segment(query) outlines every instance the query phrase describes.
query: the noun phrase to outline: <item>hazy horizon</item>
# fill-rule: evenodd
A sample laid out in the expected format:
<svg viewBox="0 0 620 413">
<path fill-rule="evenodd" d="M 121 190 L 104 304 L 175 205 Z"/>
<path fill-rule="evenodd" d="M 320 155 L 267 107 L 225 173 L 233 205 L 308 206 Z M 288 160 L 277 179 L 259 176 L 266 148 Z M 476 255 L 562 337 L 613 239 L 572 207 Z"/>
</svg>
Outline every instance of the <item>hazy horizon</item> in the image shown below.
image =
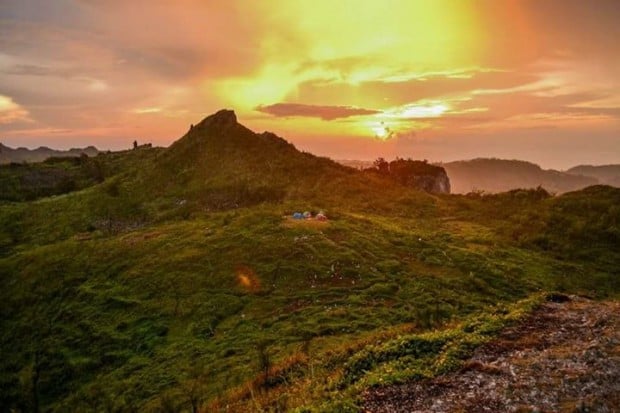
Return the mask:
<svg viewBox="0 0 620 413">
<path fill-rule="evenodd" d="M 295 144 L 300 149 L 336 159 L 364 159 L 406 157 L 443 161 L 488 157 L 526 160 L 548 168 L 563 169 L 579 164 L 620 164 L 620 54 L 618 50 L 620 3 L 610 0 L 588 3 L 580 1 L 442 1 L 341 3 L 292 1 L 284 4 L 228 2 L 211 4 L 190 0 L 180 6 L 167 1 L 103 2 L 76 0 L 45 1 L 27 0 L 0 4 L 0 141 L 10 146 L 69 148 L 90 145 L 113 150 L 129 147 L 134 139 L 165 147 L 182 136 L 191 124 L 222 108 L 235 109 L 241 123 L 256 131 L 271 131 Z"/>
<path fill-rule="evenodd" d="M 616 165 L 620 164 L 620 160 L 616 162 L 598 163 L 578 162 L 574 163 L 566 162 L 565 166 L 557 167 L 552 167 L 530 159 L 510 157 L 509 155 L 502 157 L 493 155 L 483 156 L 473 156 L 461 158 L 443 159 L 438 159 L 416 158 L 414 153 L 412 156 L 396 154 L 392 157 L 386 159 L 394 159 L 399 156 L 407 158 L 424 159 L 432 163 L 446 163 L 462 161 L 470 161 L 478 159 L 495 159 L 511 161 L 523 161 L 538 165 L 540 168 L 564 171 L 576 166 L 597 166 Z M 52 150 L 65 151 L 73 149 L 83 149 L 87 147 L 95 147 L 99 152 L 112 151 L 130 150 L 134 141 L 124 141 L 115 147 L 101 147 L 94 144 L 87 143 L 75 145 L 61 145 L 57 146 L 43 145 L 34 145 L 30 146 L 20 145 L 12 145 L 0 140 L 0 144 L 3 144 L 13 149 L 24 148 L 31 150 L 35 150 L 42 147 L 48 148 Z M 345 153 L 343 156 L 331 156 L 328 154 L 317 153 L 303 148 L 296 145 L 297 149 L 309 152 L 318 156 L 325 156 L 336 161 L 349 161 L 372 162 L 383 155 L 379 155 L 366 157 L 347 157 Z M 153 143 L 148 140 L 137 141 L 140 144 Z M 162 147 L 167 147 L 175 141 L 175 139 L 166 145 L 155 145 Z M 183 136 L 179 136 L 179 139 Z"/>
</svg>

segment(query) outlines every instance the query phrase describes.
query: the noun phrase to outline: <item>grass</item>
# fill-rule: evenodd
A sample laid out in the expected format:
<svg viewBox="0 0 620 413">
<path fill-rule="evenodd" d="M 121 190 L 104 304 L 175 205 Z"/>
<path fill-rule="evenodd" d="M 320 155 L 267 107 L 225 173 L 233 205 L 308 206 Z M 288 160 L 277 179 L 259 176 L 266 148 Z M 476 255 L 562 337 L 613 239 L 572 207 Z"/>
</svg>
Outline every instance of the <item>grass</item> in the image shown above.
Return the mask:
<svg viewBox="0 0 620 413">
<path fill-rule="evenodd" d="M 343 336 L 348 342 L 392 326 L 413 325 L 420 331 L 458 320 L 502 302 L 511 303 L 543 288 L 605 293 L 598 279 L 582 277 L 592 271 L 587 264 L 560 262 L 541 253 L 517 247 L 498 237 L 480 231 L 478 226 L 446 224 L 438 220 L 424 220 L 333 210 L 334 218 L 325 226 L 291 225 L 283 217 L 287 205 L 266 206 L 209 214 L 191 219 L 158 223 L 113 235 L 95 232 L 90 239 L 82 240 L 75 236 L 50 244 L 22 246 L 0 262 L 5 281 L 3 319 L 3 351 L 10 351 L 11 358 L 4 358 L 3 370 L 17 377 L 31 374 L 34 354 L 41 352 L 50 359 L 39 383 L 42 405 L 54 408 L 85 406 L 95 392 L 104 404 L 113 402 L 126 409 L 156 407 L 164 394 L 180 403 L 179 387 L 195 365 L 205 366 L 199 375 L 202 387 L 201 402 L 214 399 L 261 374 L 255 346 L 263 342 L 276 366 L 291 358 L 299 358 L 300 348 L 319 341 L 324 348 L 336 347 Z M 25 397 L 15 381 L 13 400 Z M 608 274 L 599 277 L 615 288 Z M 250 284 L 243 283 L 241 276 L 252 277 Z"/>
<path fill-rule="evenodd" d="M 229 404 L 239 411 L 260 410 L 339 411 L 356 408 L 359 392 L 367 386 L 429 376 L 454 367 L 469 352 L 545 291 L 555 290 L 618 298 L 617 203 L 619 190 L 600 187 L 558 197 L 528 191 L 489 196 L 432 196 L 294 152 L 286 145 L 265 134 L 275 152 L 249 151 L 259 158 L 236 161 L 237 181 L 222 184 L 232 171 L 207 173 L 204 166 L 225 155 L 197 136 L 164 152 L 109 154 L 119 169 L 101 183 L 59 196 L 0 204 L 0 273 L 2 281 L 0 320 L 0 406 L 19 411 L 190 411 L 198 407 L 212 411 Z M 325 210 L 330 219 L 326 224 L 294 223 L 284 218 L 297 210 Z M 199 153 L 210 162 L 173 164 L 180 154 Z M 264 175 L 257 167 L 271 161 Z M 227 149 L 236 158 L 241 153 L 232 146 Z M 307 171 L 286 161 L 306 165 Z M 238 139 L 250 139 L 242 130 Z"/>
</svg>

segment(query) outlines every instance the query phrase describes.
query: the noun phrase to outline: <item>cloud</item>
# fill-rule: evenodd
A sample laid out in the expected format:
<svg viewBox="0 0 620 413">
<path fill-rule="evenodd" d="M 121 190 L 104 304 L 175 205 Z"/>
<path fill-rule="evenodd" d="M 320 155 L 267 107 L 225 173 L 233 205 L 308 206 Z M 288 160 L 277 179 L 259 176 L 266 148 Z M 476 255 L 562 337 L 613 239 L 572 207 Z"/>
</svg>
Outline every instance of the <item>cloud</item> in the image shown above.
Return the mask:
<svg viewBox="0 0 620 413">
<path fill-rule="evenodd" d="M 483 7 L 452 0 L 393 0 L 387 8 L 383 2 L 313 1 L 263 2 L 184 0 L 180 4 L 167 0 L 73 0 L 0 2 L 0 92 L 4 98 L 0 112 L 0 131 L 5 139 L 26 140 L 55 147 L 67 139 L 107 147 L 120 136 L 122 145 L 138 136 L 166 146 L 192 123 L 223 107 L 234 107 L 241 121 L 256 130 L 272 130 L 321 154 L 330 153 L 340 157 L 371 156 L 389 147 L 404 151 L 412 141 L 417 156 L 437 158 L 466 156 L 460 139 L 471 139 L 471 154 L 482 149 L 476 140 L 496 138 L 501 150 L 519 157 L 530 127 L 555 127 L 557 134 L 567 133 L 566 148 L 578 148 L 582 139 L 593 152 L 600 141 L 617 157 L 620 122 L 620 60 L 616 52 L 620 25 L 616 24 L 620 1 L 599 0 L 595 6 L 580 0 L 508 1 L 481 0 Z M 60 137 L 54 130 L 73 130 L 74 134 Z"/>
<path fill-rule="evenodd" d="M 381 111 L 347 106 L 329 106 L 313 105 L 290 103 L 277 103 L 270 105 L 261 105 L 256 108 L 257 111 L 269 114 L 278 117 L 291 117 L 295 116 L 306 117 L 314 117 L 329 121 L 332 120 L 357 116 L 366 115 L 371 115 L 381 113 Z"/>
<path fill-rule="evenodd" d="M 300 83 L 290 97 L 308 104 L 313 104 L 324 100 L 327 95 L 336 105 L 354 104 L 360 106 L 376 105 L 376 101 L 387 105 L 394 106 L 407 104 L 414 101 L 452 95 L 461 95 L 475 90 L 498 89 L 521 87 L 538 81 L 541 77 L 536 73 L 530 73 L 506 71 L 496 71 L 489 69 L 478 69 L 478 71 L 468 71 L 464 69 L 455 70 L 450 73 L 408 72 L 402 75 L 396 72 L 392 74 L 380 73 L 377 79 L 367 79 L 358 83 L 351 83 L 347 79 L 327 81 L 323 79 L 313 79 Z M 453 75 L 459 73 L 464 75 L 460 77 Z"/>
<path fill-rule="evenodd" d="M 0 68 L 0 73 L 7 75 L 26 76 L 57 76 L 60 74 L 58 72 L 50 68 L 49 67 L 31 64 L 17 64 L 4 68 Z"/>
<path fill-rule="evenodd" d="M 31 122 L 30 115 L 28 111 L 15 102 L 14 102 L 12 98 L 8 96 L 0 95 L 0 124 L 8 124 L 15 123 L 20 121 L 24 122 Z"/>
</svg>

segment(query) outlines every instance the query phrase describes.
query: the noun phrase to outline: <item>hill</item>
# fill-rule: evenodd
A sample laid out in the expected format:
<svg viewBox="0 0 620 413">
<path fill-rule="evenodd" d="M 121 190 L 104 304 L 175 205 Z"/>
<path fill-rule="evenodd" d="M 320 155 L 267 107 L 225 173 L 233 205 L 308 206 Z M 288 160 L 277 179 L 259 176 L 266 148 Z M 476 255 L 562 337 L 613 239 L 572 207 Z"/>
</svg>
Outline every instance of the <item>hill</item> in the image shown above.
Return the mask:
<svg viewBox="0 0 620 413">
<path fill-rule="evenodd" d="M 42 162 L 49 158 L 56 157 L 78 157 L 85 153 L 88 156 L 94 156 L 100 153 L 98 149 L 92 146 L 84 148 L 74 148 L 64 151 L 51 149 L 47 147 L 40 147 L 35 149 L 19 148 L 11 148 L 0 143 L 0 164 L 31 162 Z"/>
<path fill-rule="evenodd" d="M 359 411 L 361 394 L 367 387 L 433 376 L 459 367 L 472 349 L 533 309 L 552 290 L 616 299 L 619 295 L 620 190 L 602 185 L 555 197 L 540 189 L 467 196 L 424 193 L 378 175 L 360 172 L 300 151 L 271 133 L 255 133 L 239 124 L 233 112 L 223 111 L 203 119 L 168 149 L 151 148 L 97 156 L 105 172 L 101 179 L 57 196 L 21 201 L 0 201 L 0 330 L 0 406 L 7 411 L 291 411 Z M 288 219 L 293 211 L 324 209 L 329 219 L 325 222 Z"/>
<path fill-rule="evenodd" d="M 0 187 L 4 188 L 0 195 L 0 201 L 25 201 L 69 193 L 87 188 L 103 182 L 106 178 L 114 176 L 130 168 L 130 166 L 139 163 L 140 159 L 152 157 L 162 149 L 143 146 L 130 151 L 109 152 L 103 153 L 90 157 L 84 154 L 78 157 L 55 157 L 49 158 L 42 162 L 26 163 L 13 163 L 0 165 Z"/>
<path fill-rule="evenodd" d="M 534 188 L 541 186 L 552 193 L 562 193 L 576 190 L 600 183 L 597 178 L 552 170 L 544 170 L 537 165 L 529 162 L 514 160 L 480 158 L 471 160 L 450 162 L 441 164 L 447 171 L 454 193 L 467 193 L 473 191 L 481 191 L 493 193 L 502 192 L 520 188 Z"/>
<path fill-rule="evenodd" d="M 618 187 L 620 187 L 620 165 L 602 165 L 598 166 L 586 165 L 581 165 L 569 169 L 566 172 L 571 174 L 592 177 L 597 179 L 602 184 Z"/>
<path fill-rule="evenodd" d="M 177 196 L 212 209 L 220 209 L 269 201 L 276 201 L 302 196 L 310 196 L 316 192 L 328 192 L 321 189 L 337 186 L 344 180 L 349 181 L 353 175 L 353 171 L 330 160 L 299 151 L 290 143 L 270 132 L 257 134 L 238 123 L 234 111 L 222 110 L 193 125 L 187 133 L 158 156 L 152 166 L 141 170 L 136 181 L 140 187 L 135 190 L 149 192 L 149 196 L 164 197 Z"/>
</svg>

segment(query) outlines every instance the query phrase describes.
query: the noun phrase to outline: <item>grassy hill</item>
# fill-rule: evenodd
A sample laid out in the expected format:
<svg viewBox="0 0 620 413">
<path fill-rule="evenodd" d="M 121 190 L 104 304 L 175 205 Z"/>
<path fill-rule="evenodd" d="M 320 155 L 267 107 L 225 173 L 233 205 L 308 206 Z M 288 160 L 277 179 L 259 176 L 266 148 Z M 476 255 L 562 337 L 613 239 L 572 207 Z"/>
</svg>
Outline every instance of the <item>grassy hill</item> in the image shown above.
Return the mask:
<svg viewBox="0 0 620 413">
<path fill-rule="evenodd" d="M 558 290 L 601 297 L 618 297 L 620 190 L 601 186 L 556 197 L 537 189 L 484 196 L 431 195 L 299 151 L 272 133 L 256 134 L 237 123 L 234 113 L 222 110 L 194 126 L 170 148 L 111 154 L 99 159 L 108 172 L 101 180 L 58 196 L 26 201 L 0 203 L 0 275 L 2 282 L 0 320 L 0 404 L 2 411 L 315 411 L 355 411 L 359 394 L 366 386 L 427 376 L 456 367 L 467 351 L 530 308 L 548 291 Z M 321 209 L 328 213 L 329 222 L 288 220 L 291 212 Z"/>
<path fill-rule="evenodd" d="M 0 186 L 4 189 L 0 195 L 0 201 L 28 201 L 46 197 L 65 194 L 87 188 L 103 182 L 107 178 L 114 176 L 126 170 L 144 158 L 150 158 L 162 149 L 143 146 L 131 151 L 123 151 L 111 153 L 101 153 L 92 157 L 86 156 L 52 157 L 38 163 L 12 163 L 0 166 Z"/>
</svg>

